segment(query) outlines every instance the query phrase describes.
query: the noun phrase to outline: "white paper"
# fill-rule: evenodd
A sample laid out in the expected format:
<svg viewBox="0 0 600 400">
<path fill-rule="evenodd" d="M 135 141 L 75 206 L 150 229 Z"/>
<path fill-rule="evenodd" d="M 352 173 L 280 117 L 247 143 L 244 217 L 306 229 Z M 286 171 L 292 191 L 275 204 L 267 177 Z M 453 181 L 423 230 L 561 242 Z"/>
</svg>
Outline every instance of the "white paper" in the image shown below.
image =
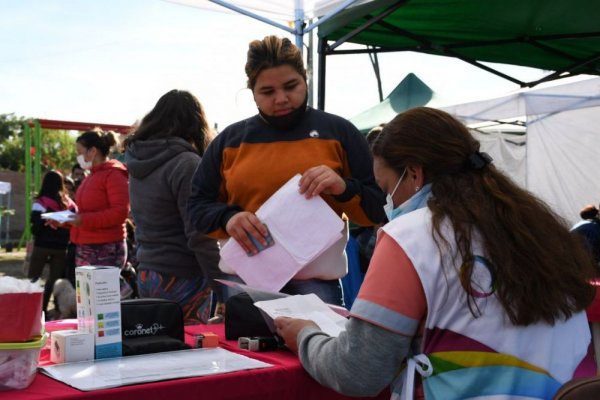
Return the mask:
<svg viewBox="0 0 600 400">
<path fill-rule="evenodd" d="M 207 348 L 159 353 L 65 364 L 42 367 L 39 369 L 45 374 L 80 390 L 85 391 L 116 387 L 133 384 L 188 377 L 212 375 L 236 371 L 271 367 L 273 365 L 259 361 L 219 348 Z"/>
<path fill-rule="evenodd" d="M 340 239 L 345 225 L 343 221 L 319 195 L 308 200 L 299 193 L 299 181 L 301 176 L 297 174 L 268 199 L 256 212 L 257 217 L 269 228 L 275 244 L 253 256 L 248 256 L 236 240 L 229 240 L 221 250 L 221 257 L 249 286 L 269 291 L 278 291 L 300 270 Z"/>
<path fill-rule="evenodd" d="M 315 322 L 321 330 L 331 336 L 336 337 L 344 330 L 347 319 L 335 312 L 315 294 L 310 294 L 306 295 L 296 295 L 273 300 L 261 301 L 254 303 L 254 304 L 272 318 L 283 317 L 287 317 L 311 320 Z"/>
<path fill-rule="evenodd" d="M 60 223 L 63 223 L 71 221 L 75 218 L 76 214 L 69 210 L 64 210 L 64 211 L 44 213 L 41 214 L 42 219 L 52 220 L 56 221 Z"/>
</svg>

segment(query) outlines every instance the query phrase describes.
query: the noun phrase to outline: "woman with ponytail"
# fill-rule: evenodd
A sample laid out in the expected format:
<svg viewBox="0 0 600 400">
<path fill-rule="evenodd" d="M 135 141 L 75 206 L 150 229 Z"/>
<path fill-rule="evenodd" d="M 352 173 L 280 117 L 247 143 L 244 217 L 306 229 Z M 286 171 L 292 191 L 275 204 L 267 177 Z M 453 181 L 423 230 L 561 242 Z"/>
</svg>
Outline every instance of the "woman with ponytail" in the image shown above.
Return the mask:
<svg viewBox="0 0 600 400">
<path fill-rule="evenodd" d="M 381 188 L 388 193 L 388 214 L 391 221 L 382 228 L 365 280 L 353 305 L 345 331 L 336 338 L 329 337 L 310 321 L 286 318 L 276 319 L 278 331 L 292 350 L 297 351 L 304 366 L 319 382 L 343 393 L 354 395 L 374 395 L 390 384 L 393 399 L 434 399 L 466 398 L 489 399 L 527 398 L 550 399 L 562 384 L 576 376 L 595 373 L 595 365 L 590 353 L 590 334 L 585 312 L 595 293 L 589 282 L 594 275 L 593 263 L 581 244 L 571 236 L 565 223 L 543 202 L 516 184 L 496 168 L 464 125 L 443 111 L 423 107 L 409 110 L 397 116 L 385 126 L 373 145 L 375 177 Z"/>
</svg>

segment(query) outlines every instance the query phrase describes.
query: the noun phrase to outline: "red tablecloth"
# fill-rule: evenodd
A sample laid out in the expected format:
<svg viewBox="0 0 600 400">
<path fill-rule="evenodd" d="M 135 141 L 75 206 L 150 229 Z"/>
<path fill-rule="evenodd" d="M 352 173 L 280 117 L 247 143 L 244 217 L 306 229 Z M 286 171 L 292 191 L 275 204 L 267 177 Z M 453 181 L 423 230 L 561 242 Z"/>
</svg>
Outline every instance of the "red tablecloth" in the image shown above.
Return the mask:
<svg viewBox="0 0 600 400">
<path fill-rule="evenodd" d="M 38 373 L 32 385 L 25 390 L 0 392 L 0 399 L 21 400 L 57 400 L 66 399 L 139 400 L 220 399 L 268 400 L 291 399 L 305 400 L 307 399 L 340 400 L 348 398 L 322 386 L 315 381 L 305 372 L 296 356 L 288 351 L 282 350 L 258 353 L 239 349 L 236 341 L 224 341 L 224 325 L 200 326 L 188 327 L 186 331 L 213 332 L 220 336 L 220 347 L 275 365 L 270 368 L 234 372 L 225 374 L 172 380 L 134 385 L 88 392 L 83 392 Z M 389 399 L 389 394 L 385 390 L 376 399 Z M 48 356 L 46 351 L 41 354 L 41 362 L 47 362 Z"/>
</svg>

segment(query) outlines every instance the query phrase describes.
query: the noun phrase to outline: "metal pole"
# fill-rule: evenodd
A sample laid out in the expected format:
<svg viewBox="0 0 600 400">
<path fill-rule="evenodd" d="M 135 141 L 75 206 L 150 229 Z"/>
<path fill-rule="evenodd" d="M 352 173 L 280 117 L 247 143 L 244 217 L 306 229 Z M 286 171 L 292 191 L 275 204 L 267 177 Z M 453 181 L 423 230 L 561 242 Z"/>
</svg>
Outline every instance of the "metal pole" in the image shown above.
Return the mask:
<svg viewBox="0 0 600 400">
<path fill-rule="evenodd" d="M 23 132 L 24 139 L 25 183 L 24 191 L 25 199 L 25 211 L 24 209 L 25 219 L 24 230 L 19 242 L 18 248 L 19 249 L 31 239 L 31 235 L 30 218 L 32 205 L 31 182 L 32 169 L 31 164 L 31 130 L 28 122 L 25 122 Z"/>
<path fill-rule="evenodd" d="M 301 54 L 303 52 L 304 20 L 304 4 L 303 0 L 295 0 L 294 5 L 295 3 L 295 16 L 294 29 L 295 41 L 296 45 L 300 50 Z"/>
<path fill-rule="evenodd" d="M 41 128 L 40 124 L 37 119 L 35 122 L 34 136 L 34 140 L 33 145 L 35 149 L 34 158 L 34 185 L 33 189 L 36 195 L 39 191 L 41 187 L 41 163 L 42 157 L 41 134 Z"/>
<path fill-rule="evenodd" d="M 323 110 L 325 109 L 325 74 L 326 60 L 325 51 L 327 44 L 327 39 L 323 38 L 319 38 L 318 57 L 318 109 Z"/>
<path fill-rule="evenodd" d="M 308 106 L 313 107 L 314 101 L 314 60 L 313 33 L 312 31 L 308 33 L 307 60 L 307 68 L 308 102 Z"/>
</svg>

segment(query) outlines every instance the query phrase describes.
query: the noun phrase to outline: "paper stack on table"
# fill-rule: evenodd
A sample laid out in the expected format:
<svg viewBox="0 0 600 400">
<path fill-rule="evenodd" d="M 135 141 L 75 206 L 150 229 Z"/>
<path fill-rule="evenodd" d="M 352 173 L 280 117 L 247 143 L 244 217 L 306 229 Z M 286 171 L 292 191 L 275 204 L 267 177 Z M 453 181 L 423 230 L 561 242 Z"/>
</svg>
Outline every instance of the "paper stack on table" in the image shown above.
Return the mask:
<svg viewBox="0 0 600 400">
<path fill-rule="evenodd" d="M 57 222 L 62 224 L 63 223 L 71 221 L 75 218 L 76 214 L 69 210 L 64 210 L 64 211 L 44 213 L 41 214 L 42 219 L 51 220 L 53 220 Z"/>
<path fill-rule="evenodd" d="M 219 348 L 209 348 L 167 352 L 83 362 L 52 365 L 40 368 L 41 372 L 68 385 L 83 391 L 88 391 L 142 383 L 197 376 L 213 375 L 236 371 L 270 367 L 273 365 Z"/>
<path fill-rule="evenodd" d="M 250 287 L 277 292 L 299 271 L 343 237 L 345 223 L 319 195 L 308 200 L 299 191 L 300 175 L 295 175 L 263 204 L 256 212 L 258 218 L 267 225 L 274 240 L 274 245 L 252 256 L 248 256 L 236 240 L 229 240 L 221 250 L 221 257 Z"/>
<path fill-rule="evenodd" d="M 335 312 L 315 294 L 309 294 L 307 295 L 296 295 L 273 300 L 262 301 L 254 302 L 255 306 L 262 310 L 273 319 L 280 317 L 287 317 L 311 320 L 317 324 L 321 330 L 330 335 L 336 337 L 344 330 L 347 319 Z"/>
</svg>

